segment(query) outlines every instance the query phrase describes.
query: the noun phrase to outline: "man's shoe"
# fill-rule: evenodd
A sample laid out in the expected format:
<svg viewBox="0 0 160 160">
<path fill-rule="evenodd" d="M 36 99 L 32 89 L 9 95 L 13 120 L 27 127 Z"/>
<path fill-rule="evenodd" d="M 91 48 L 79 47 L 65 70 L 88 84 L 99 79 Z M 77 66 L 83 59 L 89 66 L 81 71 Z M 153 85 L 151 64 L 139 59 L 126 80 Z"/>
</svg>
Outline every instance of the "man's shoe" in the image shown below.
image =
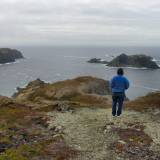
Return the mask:
<svg viewBox="0 0 160 160">
<path fill-rule="evenodd" d="M 115 117 L 116 115 L 117 114 L 113 114 L 112 112 L 112 116 Z"/>
</svg>

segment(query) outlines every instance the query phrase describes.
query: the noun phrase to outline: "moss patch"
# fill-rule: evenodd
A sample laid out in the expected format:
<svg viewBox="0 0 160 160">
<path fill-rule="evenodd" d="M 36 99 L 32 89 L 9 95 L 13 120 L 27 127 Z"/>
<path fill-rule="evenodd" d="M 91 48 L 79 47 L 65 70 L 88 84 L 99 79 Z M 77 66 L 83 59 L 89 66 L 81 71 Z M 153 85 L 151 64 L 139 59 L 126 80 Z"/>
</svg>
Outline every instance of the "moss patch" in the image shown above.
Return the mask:
<svg viewBox="0 0 160 160">
<path fill-rule="evenodd" d="M 126 123 L 126 128 L 122 128 L 116 127 L 113 125 L 111 126 L 112 130 L 115 134 L 115 131 L 119 136 L 119 140 L 111 144 L 111 149 L 115 151 L 118 154 L 127 156 L 127 158 L 135 160 L 138 159 L 151 160 L 151 159 L 154 160 L 159 158 L 159 154 L 155 152 L 150 149 L 151 143 L 153 142 L 150 136 L 147 135 L 144 131 L 144 129 L 145 127 L 139 123 L 135 123 L 135 124 L 128 123 L 127 125 Z"/>
<path fill-rule="evenodd" d="M 63 137 L 56 137 L 56 139 L 49 139 L 45 141 L 37 142 L 36 142 L 32 144 L 27 144 L 21 145 L 16 148 L 7 149 L 7 150 L 0 155 L 0 160 L 31 160 L 31 159 L 40 157 L 45 159 L 54 158 L 57 160 L 66 160 L 71 157 L 76 156 L 77 153 L 79 153 L 75 150 L 71 148 L 66 145 L 63 139 Z"/>
</svg>

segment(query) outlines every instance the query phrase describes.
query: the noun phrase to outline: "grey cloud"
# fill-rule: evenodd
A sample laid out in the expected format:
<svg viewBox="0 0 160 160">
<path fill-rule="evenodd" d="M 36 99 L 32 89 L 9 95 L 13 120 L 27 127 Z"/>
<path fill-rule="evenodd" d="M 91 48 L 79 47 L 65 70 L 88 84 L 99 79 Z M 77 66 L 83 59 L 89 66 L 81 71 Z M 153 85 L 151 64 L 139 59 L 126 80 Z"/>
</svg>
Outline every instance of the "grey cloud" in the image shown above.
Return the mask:
<svg viewBox="0 0 160 160">
<path fill-rule="evenodd" d="M 0 3 L 1 10 L 0 11 L 0 39 L 1 45 L 52 45 L 57 44 L 61 45 L 68 44 L 72 45 L 83 44 L 116 45 L 129 45 L 136 44 L 149 45 L 147 44 L 157 45 L 160 38 L 159 27 L 160 29 L 160 8 L 159 10 L 160 2 L 157 0 L 140 0 L 142 1 L 134 0 L 114 0 L 114 4 L 112 0 L 59 0 L 29 0 L 25 1 L 19 0 L 1 0 Z"/>
</svg>

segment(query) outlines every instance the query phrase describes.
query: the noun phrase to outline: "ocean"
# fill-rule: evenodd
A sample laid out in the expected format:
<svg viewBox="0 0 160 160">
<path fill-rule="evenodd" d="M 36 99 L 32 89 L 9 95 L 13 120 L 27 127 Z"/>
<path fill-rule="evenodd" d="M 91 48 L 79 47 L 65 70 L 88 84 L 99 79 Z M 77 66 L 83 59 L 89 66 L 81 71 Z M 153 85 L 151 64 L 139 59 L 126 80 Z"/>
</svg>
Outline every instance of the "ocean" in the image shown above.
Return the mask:
<svg viewBox="0 0 160 160">
<path fill-rule="evenodd" d="M 15 91 L 16 91 L 16 87 L 23 87 L 29 82 L 38 78 L 47 82 L 54 82 L 74 78 L 78 76 L 93 76 L 109 80 L 116 74 L 116 68 L 110 68 L 104 65 L 100 64 L 91 64 L 86 62 L 92 58 L 101 58 L 105 60 L 110 60 L 114 56 L 124 53 L 131 55 L 132 54 L 144 54 L 152 56 L 160 65 L 160 47 L 99 47 L 93 46 L 91 47 L 17 47 L 16 49 L 20 50 L 24 54 L 25 59 L 18 60 L 14 63 L 0 65 L 0 94 L 6 96 L 12 96 Z M 129 79 L 131 84 L 130 88 L 127 92 L 128 99 L 134 99 L 140 96 L 143 96 L 150 92 L 156 91 L 160 90 L 160 69 L 156 70 L 143 69 L 131 68 L 125 68 L 125 76 Z"/>
</svg>

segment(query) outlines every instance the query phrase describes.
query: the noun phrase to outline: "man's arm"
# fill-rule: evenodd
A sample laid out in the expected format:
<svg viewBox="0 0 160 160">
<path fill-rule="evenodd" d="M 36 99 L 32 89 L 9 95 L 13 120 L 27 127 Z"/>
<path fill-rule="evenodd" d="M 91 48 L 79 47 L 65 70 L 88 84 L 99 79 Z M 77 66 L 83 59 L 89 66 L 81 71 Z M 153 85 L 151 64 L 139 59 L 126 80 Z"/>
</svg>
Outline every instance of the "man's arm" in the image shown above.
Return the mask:
<svg viewBox="0 0 160 160">
<path fill-rule="evenodd" d="M 110 87 L 111 89 L 114 88 L 114 84 L 115 86 L 114 82 L 114 78 L 112 78 L 110 82 Z"/>
<path fill-rule="evenodd" d="M 109 81 L 109 88 L 111 93 L 112 93 L 112 89 L 114 85 L 113 78 Z"/>
<path fill-rule="evenodd" d="M 129 88 L 130 84 L 128 79 L 126 77 L 125 80 L 125 89 L 127 90 Z"/>
</svg>

